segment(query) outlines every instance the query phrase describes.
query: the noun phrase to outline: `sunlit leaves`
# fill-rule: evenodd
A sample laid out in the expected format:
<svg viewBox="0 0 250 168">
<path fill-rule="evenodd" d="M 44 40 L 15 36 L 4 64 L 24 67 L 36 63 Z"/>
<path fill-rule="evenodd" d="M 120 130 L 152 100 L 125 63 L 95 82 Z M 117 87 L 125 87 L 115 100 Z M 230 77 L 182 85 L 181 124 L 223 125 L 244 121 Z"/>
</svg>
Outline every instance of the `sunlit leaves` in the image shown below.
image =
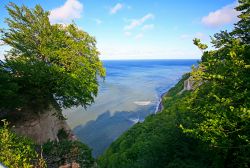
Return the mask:
<svg viewBox="0 0 250 168">
<path fill-rule="evenodd" d="M 34 167 L 35 166 L 31 164 L 32 159 L 35 164 L 34 159 L 38 159 L 38 154 L 36 153 L 34 144 L 28 139 L 23 137 L 18 136 L 15 134 L 8 128 L 9 124 L 8 122 L 4 120 L 3 122 L 4 124 L 2 128 L 0 128 L 0 162 L 4 164 L 6 166 L 10 168 L 15 168 L 19 167 L 28 168 Z"/>
<path fill-rule="evenodd" d="M 98 90 L 98 76 L 105 77 L 105 71 L 99 58 L 99 53 L 96 47 L 96 39 L 77 27 L 75 24 L 63 25 L 57 24 L 51 25 L 48 17 L 49 13 L 45 11 L 38 4 L 34 9 L 30 9 L 25 6 L 20 7 L 11 2 L 7 7 L 10 17 L 5 20 L 9 28 L 1 30 L 1 40 L 12 48 L 6 55 L 6 62 L 1 65 L 4 73 L 11 74 L 8 82 L 12 82 L 16 83 L 18 90 L 14 90 L 15 94 L 23 98 L 22 106 L 40 106 L 44 108 L 53 101 L 57 101 L 60 107 L 68 107 L 81 105 L 85 107 L 93 102 Z M 10 102 L 5 101 L 5 105 L 10 104 Z"/>
<path fill-rule="evenodd" d="M 227 152 L 227 157 L 231 159 L 227 164 L 233 165 L 236 167 L 241 167 L 242 165 L 249 164 L 249 158 L 245 157 L 249 155 L 250 123 L 249 119 L 250 117 L 249 109 L 250 105 L 250 75 L 249 64 L 250 60 L 249 29 L 249 12 L 250 4 L 246 1 L 240 1 L 240 6 L 236 9 L 242 10 L 241 19 L 236 25 L 235 29 L 231 32 L 223 31 L 215 35 L 212 42 L 217 49 L 210 51 L 206 51 L 203 53 L 202 60 L 198 67 L 193 69 L 191 74 L 194 80 L 202 84 L 198 89 L 193 92 L 188 103 L 189 105 L 188 110 L 192 120 L 190 121 L 194 124 L 186 124 L 181 127 L 185 132 L 198 138 L 216 148 L 221 152 Z M 198 39 L 195 39 L 193 43 L 203 50 L 203 46 Z M 239 164 L 239 160 L 241 160 L 242 164 Z M 235 156 L 231 156 L 233 152 Z"/>
</svg>

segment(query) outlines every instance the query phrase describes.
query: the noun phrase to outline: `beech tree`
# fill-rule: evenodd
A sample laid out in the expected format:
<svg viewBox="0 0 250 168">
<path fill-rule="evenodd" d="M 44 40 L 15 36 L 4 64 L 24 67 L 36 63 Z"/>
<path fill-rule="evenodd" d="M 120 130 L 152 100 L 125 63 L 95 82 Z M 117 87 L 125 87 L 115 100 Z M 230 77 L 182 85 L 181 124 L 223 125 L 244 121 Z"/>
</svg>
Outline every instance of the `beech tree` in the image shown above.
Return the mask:
<svg viewBox="0 0 250 168">
<path fill-rule="evenodd" d="M 20 109 L 32 107 L 42 109 L 46 108 L 51 104 L 55 106 L 66 108 L 79 105 L 85 107 L 93 102 L 98 90 L 98 77 L 103 78 L 105 75 L 105 71 L 99 58 L 99 53 L 96 47 L 96 39 L 77 27 L 75 24 L 64 25 L 60 24 L 51 24 L 48 17 L 50 13 L 43 10 L 41 6 L 37 5 L 34 9 L 30 9 L 25 6 L 18 6 L 11 2 L 6 8 L 10 16 L 5 20 L 8 26 L 7 28 L 1 30 L 1 41 L 12 48 L 5 54 L 5 61 L 0 63 L 0 105 L 2 109 Z"/>
<path fill-rule="evenodd" d="M 250 32 L 249 26 L 250 20 L 250 2 L 247 0 L 239 0 L 239 6 L 235 8 L 242 13 L 239 15 L 240 21 L 235 25 L 235 29 L 231 32 L 223 31 L 214 35 L 212 42 L 214 44 L 215 50 L 204 51 L 201 62 L 198 67 L 193 69 L 192 76 L 197 82 L 197 84 L 202 84 L 192 94 L 188 102 L 189 105 L 187 110 L 189 115 L 188 119 L 184 125 L 184 131 L 190 133 L 205 142 L 210 144 L 211 147 L 220 152 L 225 158 L 225 167 L 246 167 L 250 164 L 249 160 L 250 150 L 250 119 L 250 44 L 249 46 Z M 194 43 L 202 50 L 200 43 Z"/>
</svg>

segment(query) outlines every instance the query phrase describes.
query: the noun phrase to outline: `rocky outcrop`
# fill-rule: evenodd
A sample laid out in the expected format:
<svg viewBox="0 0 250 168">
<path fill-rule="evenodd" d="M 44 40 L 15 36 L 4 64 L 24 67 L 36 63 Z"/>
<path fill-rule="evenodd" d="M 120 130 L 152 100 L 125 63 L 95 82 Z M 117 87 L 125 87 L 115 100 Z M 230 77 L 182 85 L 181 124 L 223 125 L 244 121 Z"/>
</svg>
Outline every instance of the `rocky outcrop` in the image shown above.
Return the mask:
<svg viewBox="0 0 250 168">
<path fill-rule="evenodd" d="M 188 79 L 184 81 L 184 86 L 183 90 L 186 91 L 187 90 L 188 91 L 193 90 L 194 81 L 192 77 L 189 77 Z"/>
<path fill-rule="evenodd" d="M 184 85 L 183 90 L 178 93 L 179 94 L 181 94 L 185 91 L 190 91 L 194 90 L 198 87 L 202 85 L 205 81 L 200 81 L 202 80 L 198 81 L 195 81 L 193 77 L 191 75 L 189 78 L 184 81 Z"/>
<path fill-rule="evenodd" d="M 25 120 L 20 121 L 16 123 L 15 122 L 13 129 L 17 134 L 28 137 L 35 141 L 38 144 L 42 144 L 48 141 L 49 140 L 58 140 L 58 136 L 57 135 L 59 130 L 63 129 L 67 132 L 72 135 L 71 138 L 74 139 L 72 132 L 65 120 L 61 120 L 54 114 L 58 114 L 58 111 L 54 108 L 50 108 L 50 109 L 43 112 L 39 114 L 35 114 L 31 113 L 33 115 L 25 118 L 27 119 Z"/>
<path fill-rule="evenodd" d="M 182 91 L 178 93 L 181 94 L 185 91 L 195 90 L 194 89 L 194 80 L 192 76 L 189 77 L 189 78 L 184 81 L 184 86 Z"/>
</svg>

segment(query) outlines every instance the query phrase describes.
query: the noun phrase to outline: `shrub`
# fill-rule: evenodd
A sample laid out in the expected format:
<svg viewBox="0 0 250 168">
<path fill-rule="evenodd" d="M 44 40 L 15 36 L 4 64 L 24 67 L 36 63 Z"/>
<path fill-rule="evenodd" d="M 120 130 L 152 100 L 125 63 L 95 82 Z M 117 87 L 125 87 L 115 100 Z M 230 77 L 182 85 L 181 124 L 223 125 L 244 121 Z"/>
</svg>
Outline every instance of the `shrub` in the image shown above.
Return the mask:
<svg viewBox="0 0 250 168">
<path fill-rule="evenodd" d="M 48 167 L 58 167 L 61 165 L 72 163 L 76 162 L 77 163 L 82 167 L 86 168 L 93 167 L 95 162 L 94 161 L 91 154 L 91 150 L 84 144 L 78 141 L 71 141 L 66 139 L 62 139 L 62 140 L 58 142 L 56 141 L 49 141 L 43 145 L 44 155 L 44 156 L 48 165 Z"/>
<path fill-rule="evenodd" d="M 0 130 L 0 140 L 1 138 L 0 145 L 0 162 L 9 168 L 16 168 L 20 167 L 24 168 L 37 167 L 46 167 L 44 163 L 43 159 L 39 158 L 37 153 L 35 150 L 35 145 L 30 139 L 20 136 L 17 135 L 11 131 L 8 127 L 9 123 L 7 121 L 3 120 L 3 126 Z"/>
</svg>

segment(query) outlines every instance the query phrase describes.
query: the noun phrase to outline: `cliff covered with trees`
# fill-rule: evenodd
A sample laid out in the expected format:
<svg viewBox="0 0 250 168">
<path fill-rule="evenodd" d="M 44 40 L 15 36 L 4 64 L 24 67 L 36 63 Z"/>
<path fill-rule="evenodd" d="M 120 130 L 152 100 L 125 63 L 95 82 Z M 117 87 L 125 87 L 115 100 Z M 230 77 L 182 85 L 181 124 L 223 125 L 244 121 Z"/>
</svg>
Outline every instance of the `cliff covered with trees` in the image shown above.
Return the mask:
<svg viewBox="0 0 250 168">
<path fill-rule="evenodd" d="M 98 160 L 98 166 L 102 168 L 162 168 L 209 167 L 246 168 L 250 166 L 250 36 L 250 0 L 239 0 L 239 5 L 236 9 L 242 12 L 239 16 L 239 21 L 231 32 L 223 31 L 214 35 L 212 42 L 214 49 L 208 51 L 206 45 L 201 43 L 199 39 L 195 39 L 194 43 L 203 53 L 202 58 L 198 66 L 193 68 L 192 72 L 184 75 L 180 82 L 165 95 L 162 102 L 164 109 L 159 113 L 147 117 L 143 123 L 138 123 L 118 138 Z M 49 13 L 43 10 L 40 6 L 30 9 L 24 6 L 20 7 L 12 3 L 7 8 L 11 17 L 6 19 L 8 29 L 1 29 L 1 40 L 12 48 L 6 53 L 6 60 L 0 62 L 0 116 L 19 128 L 23 123 L 31 121 L 31 118 L 39 118 L 44 115 L 50 119 L 49 110 L 55 109 L 54 117 L 63 121 L 60 109 L 80 105 L 86 107 L 92 103 L 98 90 L 98 77 L 104 77 L 105 72 L 99 59 L 95 39 L 85 32 L 79 29 L 73 24 L 68 25 L 50 24 L 48 17 Z M 91 150 L 81 142 L 70 139 L 70 134 L 64 129 L 59 129 L 54 132 L 52 141 L 48 140 L 45 144 L 38 145 L 37 139 L 25 132 L 21 134 L 28 136 L 34 140 L 18 135 L 9 129 L 9 124 L 4 120 L 3 125 L 0 129 L 0 162 L 9 167 L 58 167 L 62 165 L 71 165 L 75 164 L 79 167 L 93 167 L 97 166 L 91 155 Z M 46 132 L 46 126 L 39 131 Z"/>
<path fill-rule="evenodd" d="M 239 6 L 235 9 L 242 12 L 239 16 L 239 21 L 231 32 L 223 31 L 214 35 L 212 39 L 214 50 L 207 50 L 207 45 L 201 43 L 199 39 L 194 39 L 194 43 L 203 53 L 202 58 L 198 66 L 194 67 L 190 74 L 192 81 L 192 89 L 184 89 L 184 82 L 189 78 L 188 75 L 184 75 L 181 81 L 164 96 L 163 101 L 164 110 L 160 113 L 150 116 L 142 123 L 138 123 L 115 141 L 99 160 L 100 166 L 104 168 L 125 168 L 129 167 L 138 168 L 160 168 L 164 167 L 168 168 L 201 167 L 218 167 L 245 168 L 250 166 L 250 78 L 250 2 L 247 0 L 239 0 Z"/>
</svg>

